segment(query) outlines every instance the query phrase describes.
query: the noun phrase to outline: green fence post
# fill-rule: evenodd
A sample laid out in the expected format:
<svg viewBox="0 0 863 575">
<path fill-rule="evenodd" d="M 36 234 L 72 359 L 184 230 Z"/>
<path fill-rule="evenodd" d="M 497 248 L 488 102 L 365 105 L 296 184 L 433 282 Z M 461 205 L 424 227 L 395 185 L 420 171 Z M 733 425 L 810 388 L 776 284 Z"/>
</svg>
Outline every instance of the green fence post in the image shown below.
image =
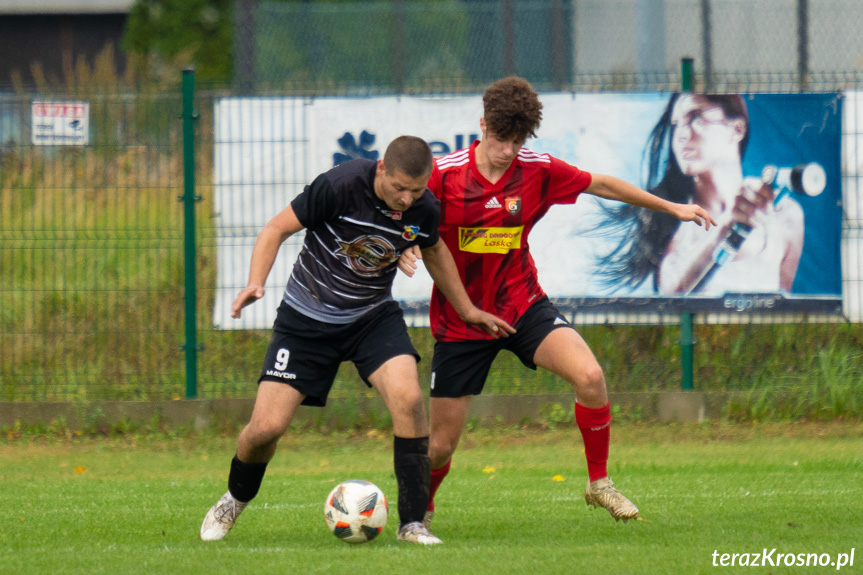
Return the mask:
<svg viewBox="0 0 863 575">
<path fill-rule="evenodd" d="M 681 332 L 681 337 L 680 341 L 681 349 L 681 367 L 682 371 L 681 390 L 694 390 L 694 362 L 693 358 L 694 354 L 693 345 L 694 345 L 693 330 L 693 315 L 690 313 L 683 313 L 680 318 Z"/>
<path fill-rule="evenodd" d="M 694 343 L 693 334 L 693 317 L 691 313 L 683 313 L 680 318 L 681 334 L 680 344 L 681 346 L 681 367 L 682 371 L 681 384 L 681 390 L 694 390 L 694 374 L 693 347 Z M 681 92 L 691 92 L 693 84 L 693 58 L 686 57 L 681 59 Z"/>
<path fill-rule="evenodd" d="M 693 68 L 694 60 L 690 57 L 685 57 L 681 59 L 681 92 L 691 92 L 693 89 Z"/>
<path fill-rule="evenodd" d="M 185 343 L 183 347 L 185 351 L 186 381 L 186 399 L 197 398 L 197 354 L 198 350 L 196 326 L 196 257 L 195 234 L 195 203 L 202 199 L 195 195 L 195 136 L 194 123 L 198 116 L 194 111 L 194 69 L 186 68 L 182 73 L 182 107 L 183 139 L 184 195 L 180 197 L 184 207 L 184 276 L 185 298 Z"/>
</svg>

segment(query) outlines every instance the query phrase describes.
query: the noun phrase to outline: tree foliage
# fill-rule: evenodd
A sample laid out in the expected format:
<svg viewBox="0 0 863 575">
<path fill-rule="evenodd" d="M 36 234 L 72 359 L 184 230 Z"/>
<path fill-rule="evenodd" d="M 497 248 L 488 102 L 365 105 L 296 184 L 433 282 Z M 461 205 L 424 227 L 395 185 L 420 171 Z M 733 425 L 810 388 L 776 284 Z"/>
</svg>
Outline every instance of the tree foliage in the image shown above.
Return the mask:
<svg viewBox="0 0 863 575">
<path fill-rule="evenodd" d="M 179 68 L 194 65 L 198 78 L 205 81 L 225 81 L 231 78 L 233 0 L 137 0 L 130 12 L 123 40 L 123 47 L 129 54 L 133 65 L 145 76 L 157 76 L 174 73 Z"/>
</svg>

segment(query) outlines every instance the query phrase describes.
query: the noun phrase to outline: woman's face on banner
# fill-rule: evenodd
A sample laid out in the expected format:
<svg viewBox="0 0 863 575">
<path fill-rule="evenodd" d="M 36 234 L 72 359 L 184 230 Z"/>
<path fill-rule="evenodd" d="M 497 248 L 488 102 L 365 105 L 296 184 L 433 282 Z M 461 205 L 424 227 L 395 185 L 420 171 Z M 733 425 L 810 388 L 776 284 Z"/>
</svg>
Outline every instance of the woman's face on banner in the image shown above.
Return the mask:
<svg viewBox="0 0 863 575">
<path fill-rule="evenodd" d="M 672 150 L 683 174 L 693 176 L 733 163 L 739 167 L 740 161 L 739 144 L 746 132 L 745 122 L 741 119 L 728 119 L 721 107 L 698 95 L 683 95 L 676 102 L 672 111 L 671 122 L 673 127 L 672 140 Z"/>
</svg>

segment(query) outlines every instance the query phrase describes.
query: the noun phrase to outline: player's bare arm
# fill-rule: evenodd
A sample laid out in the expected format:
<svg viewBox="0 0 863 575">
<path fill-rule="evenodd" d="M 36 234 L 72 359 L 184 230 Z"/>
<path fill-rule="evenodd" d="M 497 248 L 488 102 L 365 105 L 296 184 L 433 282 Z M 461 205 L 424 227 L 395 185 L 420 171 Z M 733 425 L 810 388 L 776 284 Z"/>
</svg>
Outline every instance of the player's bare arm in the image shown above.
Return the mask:
<svg viewBox="0 0 863 575">
<path fill-rule="evenodd" d="M 232 305 L 232 318 L 241 318 L 241 309 L 262 298 L 265 292 L 264 285 L 277 256 L 280 246 L 287 238 L 303 229 L 303 225 L 298 220 L 290 205 L 270 220 L 258 235 L 253 251 L 251 260 L 249 278 L 247 286 L 238 293 Z"/>
<path fill-rule="evenodd" d="M 625 181 L 616 177 L 599 174 L 593 174 L 590 186 L 585 191 L 593 195 L 604 198 L 623 202 L 633 205 L 667 213 L 684 222 L 692 221 L 706 229 L 710 229 L 711 225 L 716 225 L 715 221 L 705 209 L 696 204 L 680 204 L 667 201 Z"/>
<path fill-rule="evenodd" d="M 465 323 L 478 326 L 494 337 L 507 337 L 516 331 L 507 322 L 474 306 L 463 286 L 454 260 L 449 250 L 443 240 L 439 240 L 434 246 L 422 250 L 422 256 L 428 271 L 435 283 Z"/>
</svg>

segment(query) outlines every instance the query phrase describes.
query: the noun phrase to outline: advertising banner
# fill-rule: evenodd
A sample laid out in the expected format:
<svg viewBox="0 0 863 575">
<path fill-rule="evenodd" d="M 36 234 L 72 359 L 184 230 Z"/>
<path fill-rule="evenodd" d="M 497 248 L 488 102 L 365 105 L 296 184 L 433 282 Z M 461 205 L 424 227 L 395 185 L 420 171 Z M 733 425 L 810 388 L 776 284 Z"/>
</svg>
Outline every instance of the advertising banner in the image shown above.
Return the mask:
<svg viewBox="0 0 863 575">
<path fill-rule="evenodd" d="M 526 148 L 552 155 L 593 173 L 615 176 L 677 202 L 697 201 L 717 217 L 719 225 L 708 233 L 693 223 L 679 224 L 670 216 L 638 209 L 583 193 L 574 206 L 554 206 L 532 232 L 529 241 L 544 290 L 567 312 L 660 314 L 685 312 L 837 314 L 842 312 L 841 227 L 841 98 L 835 94 L 756 95 L 711 97 L 671 94 L 596 94 L 542 93 L 543 122 L 536 139 L 528 140 Z M 271 274 L 265 301 L 246 309 L 243 320 L 230 319 L 230 302 L 245 282 L 254 238 L 266 222 L 288 204 L 317 174 L 352 158 L 380 159 L 389 141 L 406 133 L 426 138 L 437 157 L 471 145 L 480 135 L 481 97 L 474 95 L 462 97 L 288 98 L 233 98 L 216 103 L 216 213 L 219 236 L 219 268 L 214 323 L 224 329 L 269 328 L 303 237 L 288 240 Z M 392 293 L 408 309 L 411 323 L 425 325 L 432 280 L 422 270 L 412 279 L 398 274 Z M 775 200 L 744 229 L 730 226 L 730 212 L 753 191 L 741 192 L 742 187 L 768 190 Z"/>
</svg>

